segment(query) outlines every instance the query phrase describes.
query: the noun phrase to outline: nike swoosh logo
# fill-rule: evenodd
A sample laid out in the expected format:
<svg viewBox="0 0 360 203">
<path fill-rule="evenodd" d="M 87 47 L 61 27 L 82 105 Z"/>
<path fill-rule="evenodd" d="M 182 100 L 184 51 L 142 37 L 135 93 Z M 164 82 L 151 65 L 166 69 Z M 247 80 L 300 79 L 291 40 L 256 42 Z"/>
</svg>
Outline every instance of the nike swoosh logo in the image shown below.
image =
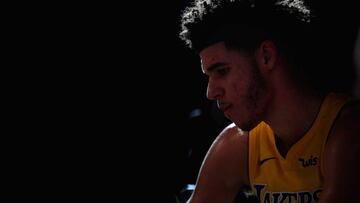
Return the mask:
<svg viewBox="0 0 360 203">
<path fill-rule="evenodd" d="M 264 162 L 265 162 L 272 159 L 278 159 L 275 157 L 272 157 L 264 159 L 260 161 L 259 162 L 260 167 Z"/>
</svg>

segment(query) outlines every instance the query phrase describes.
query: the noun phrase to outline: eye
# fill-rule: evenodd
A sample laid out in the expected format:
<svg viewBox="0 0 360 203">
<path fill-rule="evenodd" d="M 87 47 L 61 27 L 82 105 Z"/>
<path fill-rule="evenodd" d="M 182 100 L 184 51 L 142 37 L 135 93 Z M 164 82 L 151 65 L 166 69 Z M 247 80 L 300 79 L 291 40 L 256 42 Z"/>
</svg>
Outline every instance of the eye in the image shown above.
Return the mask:
<svg viewBox="0 0 360 203">
<path fill-rule="evenodd" d="M 218 68 L 216 71 L 217 75 L 221 76 L 226 75 L 229 71 L 229 67 L 220 67 L 222 68 Z"/>
</svg>

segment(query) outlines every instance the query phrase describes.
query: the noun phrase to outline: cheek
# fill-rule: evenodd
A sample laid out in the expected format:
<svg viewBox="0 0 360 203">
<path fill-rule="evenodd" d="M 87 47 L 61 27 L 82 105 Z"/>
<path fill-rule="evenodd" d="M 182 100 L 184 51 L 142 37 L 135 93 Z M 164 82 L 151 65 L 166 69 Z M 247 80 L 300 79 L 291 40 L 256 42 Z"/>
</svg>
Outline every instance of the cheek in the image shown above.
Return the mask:
<svg viewBox="0 0 360 203">
<path fill-rule="evenodd" d="M 245 95 L 247 95 L 247 85 L 242 81 L 239 79 L 237 80 L 236 80 L 232 83 L 231 83 L 230 87 L 231 91 L 233 94 L 233 96 L 238 97 L 236 98 L 243 97 Z"/>
</svg>

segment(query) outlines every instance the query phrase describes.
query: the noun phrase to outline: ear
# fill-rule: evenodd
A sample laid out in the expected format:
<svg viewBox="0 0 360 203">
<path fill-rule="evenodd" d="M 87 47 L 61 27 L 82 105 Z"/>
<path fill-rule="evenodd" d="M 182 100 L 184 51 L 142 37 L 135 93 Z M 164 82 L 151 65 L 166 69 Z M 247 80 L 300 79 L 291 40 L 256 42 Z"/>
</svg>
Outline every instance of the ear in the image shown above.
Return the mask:
<svg viewBox="0 0 360 203">
<path fill-rule="evenodd" d="M 278 56 L 278 51 L 274 43 L 275 42 L 273 42 L 269 40 L 264 40 L 260 45 L 256 53 L 256 57 L 258 64 L 261 69 L 265 71 L 269 71 L 275 68 L 275 64 Z"/>
</svg>

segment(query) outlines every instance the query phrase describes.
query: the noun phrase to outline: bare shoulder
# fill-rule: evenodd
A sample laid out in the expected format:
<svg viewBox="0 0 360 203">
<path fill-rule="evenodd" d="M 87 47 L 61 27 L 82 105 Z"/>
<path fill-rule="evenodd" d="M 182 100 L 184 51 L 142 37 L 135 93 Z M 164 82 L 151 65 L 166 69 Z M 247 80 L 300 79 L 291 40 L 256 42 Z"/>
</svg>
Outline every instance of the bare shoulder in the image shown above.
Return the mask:
<svg viewBox="0 0 360 203">
<path fill-rule="evenodd" d="M 248 150 L 248 132 L 243 131 L 234 124 L 231 124 L 224 128 L 224 129 L 218 136 L 213 143 L 209 151 L 207 156 L 212 156 L 219 159 L 227 160 L 232 159 L 232 162 L 226 162 L 227 165 L 232 165 L 232 167 L 236 166 L 237 167 L 241 167 L 239 166 L 245 159 L 247 162 Z"/>
<path fill-rule="evenodd" d="M 247 182 L 247 133 L 242 131 L 234 125 L 232 123 L 222 131 L 215 140 L 209 150 L 205 158 L 201 167 L 197 181 L 195 190 L 189 202 L 194 203 L 223 203 L 232 202 L 239 191 Z"/>
<path fill-rule="evenodd" d="M 235 124 L 231 124 L 224 128 L 224 129 L 218 136 L 213 143 L 208 152 L 206 159 L 216 160 L 217 165 L 220 161 L 225 166 L 229 167 L 225 170 L 230 170 L 232 168 L 237 170 L 242 167 L 244 161 L 247 161 L 248 151 L 248 133 L 239 129 Z"/>
<path fill-rule="evenodd" d="M 326 152 L 331 153 L 342 154 L 352 149 L 359 150 L 360 144 L 360 101 L 356 100 L 357 101 L 352 101 L 345 105 L 339 114 L 333 126 L 329 135 L 328 142 L 326 146 Z M 351 154 L 347 153 L 348 156 L 351 156 Z M 355 155 L 360 157 L 360 154 Z"/>
<path fill-rule="evenodd" d="M 223 142 L 231 144 L 231 143 L 239 141 L 243 143 L 247 141 L 248 137 L 248 132 L 244 131 L 243 131 L 239 128 L 233 123 L 231 123 L 231 124 L 224 128 L 224 129 L 219 135 L 215 141 L 214 143 L 221 142 Z"/>
<path fill-rule="evenodd" d="M 233 123 L 230 124 L 226 127 L 224 129 L 222 132 L 222 133 L 226 133 L 237 134 L 239 136 L 247 135 L 248 134 L 247 132 L 242 130 L 239 128 Z"/>
<path fill-rule="evenodd" d="M 345 118 L 350 118 L 354 119 L 355 118 L 359 119 L 360 117 L 359 112 L 360 114 L 360 100 L 353 100 L 349 102 L 343 107 L 343 108 L 340 115 L 341 116 Z"/>
<path fill-rule="evenodd" d="M 360 162 L 357 160 L 360 155 L 360 101 L 351 101 L 343 107 L 330 132 L 324 153 L 324 172 L 325 182 L 323 191 L 321 195 L 320 202 L 353 202 L 356 198 L 358 184 L 360 181 Z"/>
<path fill-rule="evenodd" d="M 343 139 L 354 139 L 360 141 L 360 135 L 359 137 L 360 129 L 360 101 L 358 100 L 354 100 L 345 105 L 339 114 L 338 118 L 337 119 L 334 124 L 333 128 L 330 135 L 331 135 L 330 139 L 342 140 Z"/>
</svg>

